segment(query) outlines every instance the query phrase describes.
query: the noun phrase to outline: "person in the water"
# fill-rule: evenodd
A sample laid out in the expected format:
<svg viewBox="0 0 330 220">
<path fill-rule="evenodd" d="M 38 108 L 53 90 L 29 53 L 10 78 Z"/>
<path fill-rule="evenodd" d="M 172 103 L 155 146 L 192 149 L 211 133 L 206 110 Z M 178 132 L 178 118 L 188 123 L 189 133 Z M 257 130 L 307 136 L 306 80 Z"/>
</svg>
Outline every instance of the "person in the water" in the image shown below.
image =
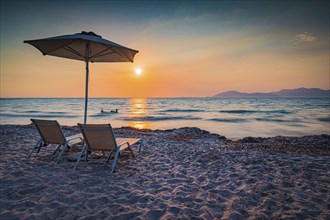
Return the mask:
<svg viewBox="0 0 330 220">
<path fill-rule="evenodd" d="M 109 111 L 112 113 L 118 113 L 118 109 L 114 110 Z M 107 113 L 102 109 L 101 109 L 101 113 Z"/>
</svg>

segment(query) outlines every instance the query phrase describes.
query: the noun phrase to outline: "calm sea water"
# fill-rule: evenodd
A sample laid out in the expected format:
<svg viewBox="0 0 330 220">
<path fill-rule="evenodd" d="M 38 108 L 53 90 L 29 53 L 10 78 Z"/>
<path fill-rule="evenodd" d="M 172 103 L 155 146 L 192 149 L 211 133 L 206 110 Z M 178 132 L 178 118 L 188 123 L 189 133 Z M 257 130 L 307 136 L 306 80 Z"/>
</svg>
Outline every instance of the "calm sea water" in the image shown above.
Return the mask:
<svg viewBox="0 0 330 220">
<path fill-rule="evenodd" d="M 121 98 L 93 98 L 89 100 L 88 119 L 88 123 L 111 123 L 113 127 L 130 126 L 137 128 L 162 129 L 167 129 L 183 127 L 198 127 L 209 131 L 223 135 L 229 138 L 237 138 L 249 136 L 258 136 L 262 137 L 269 136 L 285 135 L 290 136 L 299 136 L 317 134 L 330 134 L 330 99 L 231 99 L 209 98 L 159 98 L 137 99 L 133 98 L 129 99 Z M 83 122 L 84 99 L 74 98 L 66 99 L 0 99 L 0 124 L 30 124 L 30 118 L 49 119 L 57 119 L 61 125 L 75 125 Z M 114 109 L 119 109 L 119 113 L 110 113 Z"/>
</svg>

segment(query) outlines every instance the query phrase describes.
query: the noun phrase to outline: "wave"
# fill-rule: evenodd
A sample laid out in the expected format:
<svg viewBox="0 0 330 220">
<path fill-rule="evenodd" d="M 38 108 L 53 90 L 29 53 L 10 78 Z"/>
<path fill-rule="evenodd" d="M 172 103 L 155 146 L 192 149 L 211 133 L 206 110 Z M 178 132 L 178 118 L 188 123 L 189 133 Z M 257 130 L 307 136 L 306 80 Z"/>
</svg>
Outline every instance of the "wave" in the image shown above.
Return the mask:
<svg viewBox="0 0 330 220">
<path fill-rule="evenodd" d="M 264 110 L 266 111 L 258 110 L 221 110 L 218 112 L 223 113 L 240 114 L 253 114 L 257 113 L 274 114 L 291 114 L 292 112 L 293 111 L 281 110 L 269 110 L 271 111 Z"/>
<path fill-rule="evenodd" d="M 99 113 L 92 115 L 88 116 L 91 117 L 108 117 L 113 115 L 117 115 L 117 113 L 113 112 L 102 112 L 104 113 Z"/>
<path fill-rule="evenodd" d="M 253 121 L 253 119 L 235 118 L 213 118 L 208 120 L 219 122 L 237 123 L 239 123 Z M 302 122 L 301 120 L 297 119 L 288 120 L 284 119 L 272 118 L 255 118 L 256 121 L 271 122 L 287 123 L 291 123 Z"/>
<path fill-rule="evenodd" d="M 239 118 L 230 118 L 228 119 L 224 118 L 213 118 L 208 120 L 219 122 L 222 122 L 235 123 L 247 122 L 248 121 L 247 119 Z"/>
<path fill-rule="evenodd" d="M 285 119 L 273 118 L 256 118 L 257 121 L 272 122 L 288 123 L 288 122 L 290 123 L 303 122 L 299 119 L 293 119 L 289 120 Z"/>
<path fill-rule="evenodd" d="M 152 116 L 147 116 L 143 117 L 126 117 L 120 118 L 121 120 L 128 121 L 158 121 L 175 120 L 200 120 L 203 118 L 197 117 L 189 117 L 191 116 L 186 117 L 176 116 L 172 117 L 166 116 L 168 117 Z"/>
<path fill-rule="evenodd" d="M 57 114 L 0 114 L 0 117 L 4 117 L 13 118 L 17 117 L 24 118 L 75 118 L 79 116 L 73 115 Z"/>
<path fill-rule="evenodd" d="M 206 112 L 206 110 L 196 109 L 169 109 L 160 111 L 161 112 Z"/>
<path fill-rule="evenodd" d="M 36 113 L 41 114 L 53 114 L 51 115 L 58 114 L 64 114 L 64 115 L 68 114 L 67 112 L 59 111 L 48 111 L 50 112 L 46 111 L 31 110 L 21 111 L 23 110 L 19 110 L 17 111 L 13 111 L 14 115 L 15 113 L 18 114 L 34 113 L 32 114 Z"/>
<path fill-rule="evenodd" d="M 16 111 L 19 113 L 43 113 L 41 111 L 33 110 L 29 110 L 25 111 Z"/>
</svg>

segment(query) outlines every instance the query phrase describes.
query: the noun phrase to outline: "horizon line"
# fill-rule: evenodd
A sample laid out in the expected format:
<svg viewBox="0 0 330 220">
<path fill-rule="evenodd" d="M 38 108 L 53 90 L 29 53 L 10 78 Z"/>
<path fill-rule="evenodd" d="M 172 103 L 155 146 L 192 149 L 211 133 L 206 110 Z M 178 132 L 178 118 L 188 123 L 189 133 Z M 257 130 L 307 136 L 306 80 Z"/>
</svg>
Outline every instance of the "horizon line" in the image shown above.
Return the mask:
<svg viewBox="0 0 330 220">
<path fill-rule="evenodd" d="M 221 93 L 230 92 L 237 92 L 250 94 L 255 93 L 274 93 L 283 90 L 287 90 L 306 89 L 315 89 L 326 90 L 324 91 L 330 90 L 330 88 L 326 89 L 324 89 L 316 87 L 309 87 L 311 88 L 303 87 L 297 87 L 292 89 L 284 88 L 280 89 L 276 91 L 264 92 L 257 92 L 259 91 L 251 92 L 247 92 L 234 90 L 230 90 L 219 92 L 209 96 L 171 96 L 147 97 L 132 97 L 134 96 L 128 97 L 88 97 L 88 99 L 93 99 L 93 98 L 97 99 L 108 98 L 119 98 L 123 99 L 142 98 L 215 98 L 214 96 Z M 0 99 L 35 99 L 33 98 L 42 99 L 55 99 L 66 98 L 70 99 L 79 98 L 83 99 L 86 97 L 1 97 L 0 95 Z"/>
</svg>

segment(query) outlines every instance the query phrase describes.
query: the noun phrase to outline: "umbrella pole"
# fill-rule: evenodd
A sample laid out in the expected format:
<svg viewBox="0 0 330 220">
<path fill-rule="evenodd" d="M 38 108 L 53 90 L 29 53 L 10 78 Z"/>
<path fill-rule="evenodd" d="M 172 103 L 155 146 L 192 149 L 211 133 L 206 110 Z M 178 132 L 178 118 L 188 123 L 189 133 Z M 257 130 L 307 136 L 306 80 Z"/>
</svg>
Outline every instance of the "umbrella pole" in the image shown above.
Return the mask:
<svg viewBox="0 0 330 220">
<path fill-rule="evenodd" d="M 89 63 L 90 62 L 86 61 L 86 81 L 85 96 L 85 104 L 84 119 L 84 124 L 86 124 L 87 120 L 87 114 L 88 98 L 88 87 L 89 71 Z"/>
</svg>

